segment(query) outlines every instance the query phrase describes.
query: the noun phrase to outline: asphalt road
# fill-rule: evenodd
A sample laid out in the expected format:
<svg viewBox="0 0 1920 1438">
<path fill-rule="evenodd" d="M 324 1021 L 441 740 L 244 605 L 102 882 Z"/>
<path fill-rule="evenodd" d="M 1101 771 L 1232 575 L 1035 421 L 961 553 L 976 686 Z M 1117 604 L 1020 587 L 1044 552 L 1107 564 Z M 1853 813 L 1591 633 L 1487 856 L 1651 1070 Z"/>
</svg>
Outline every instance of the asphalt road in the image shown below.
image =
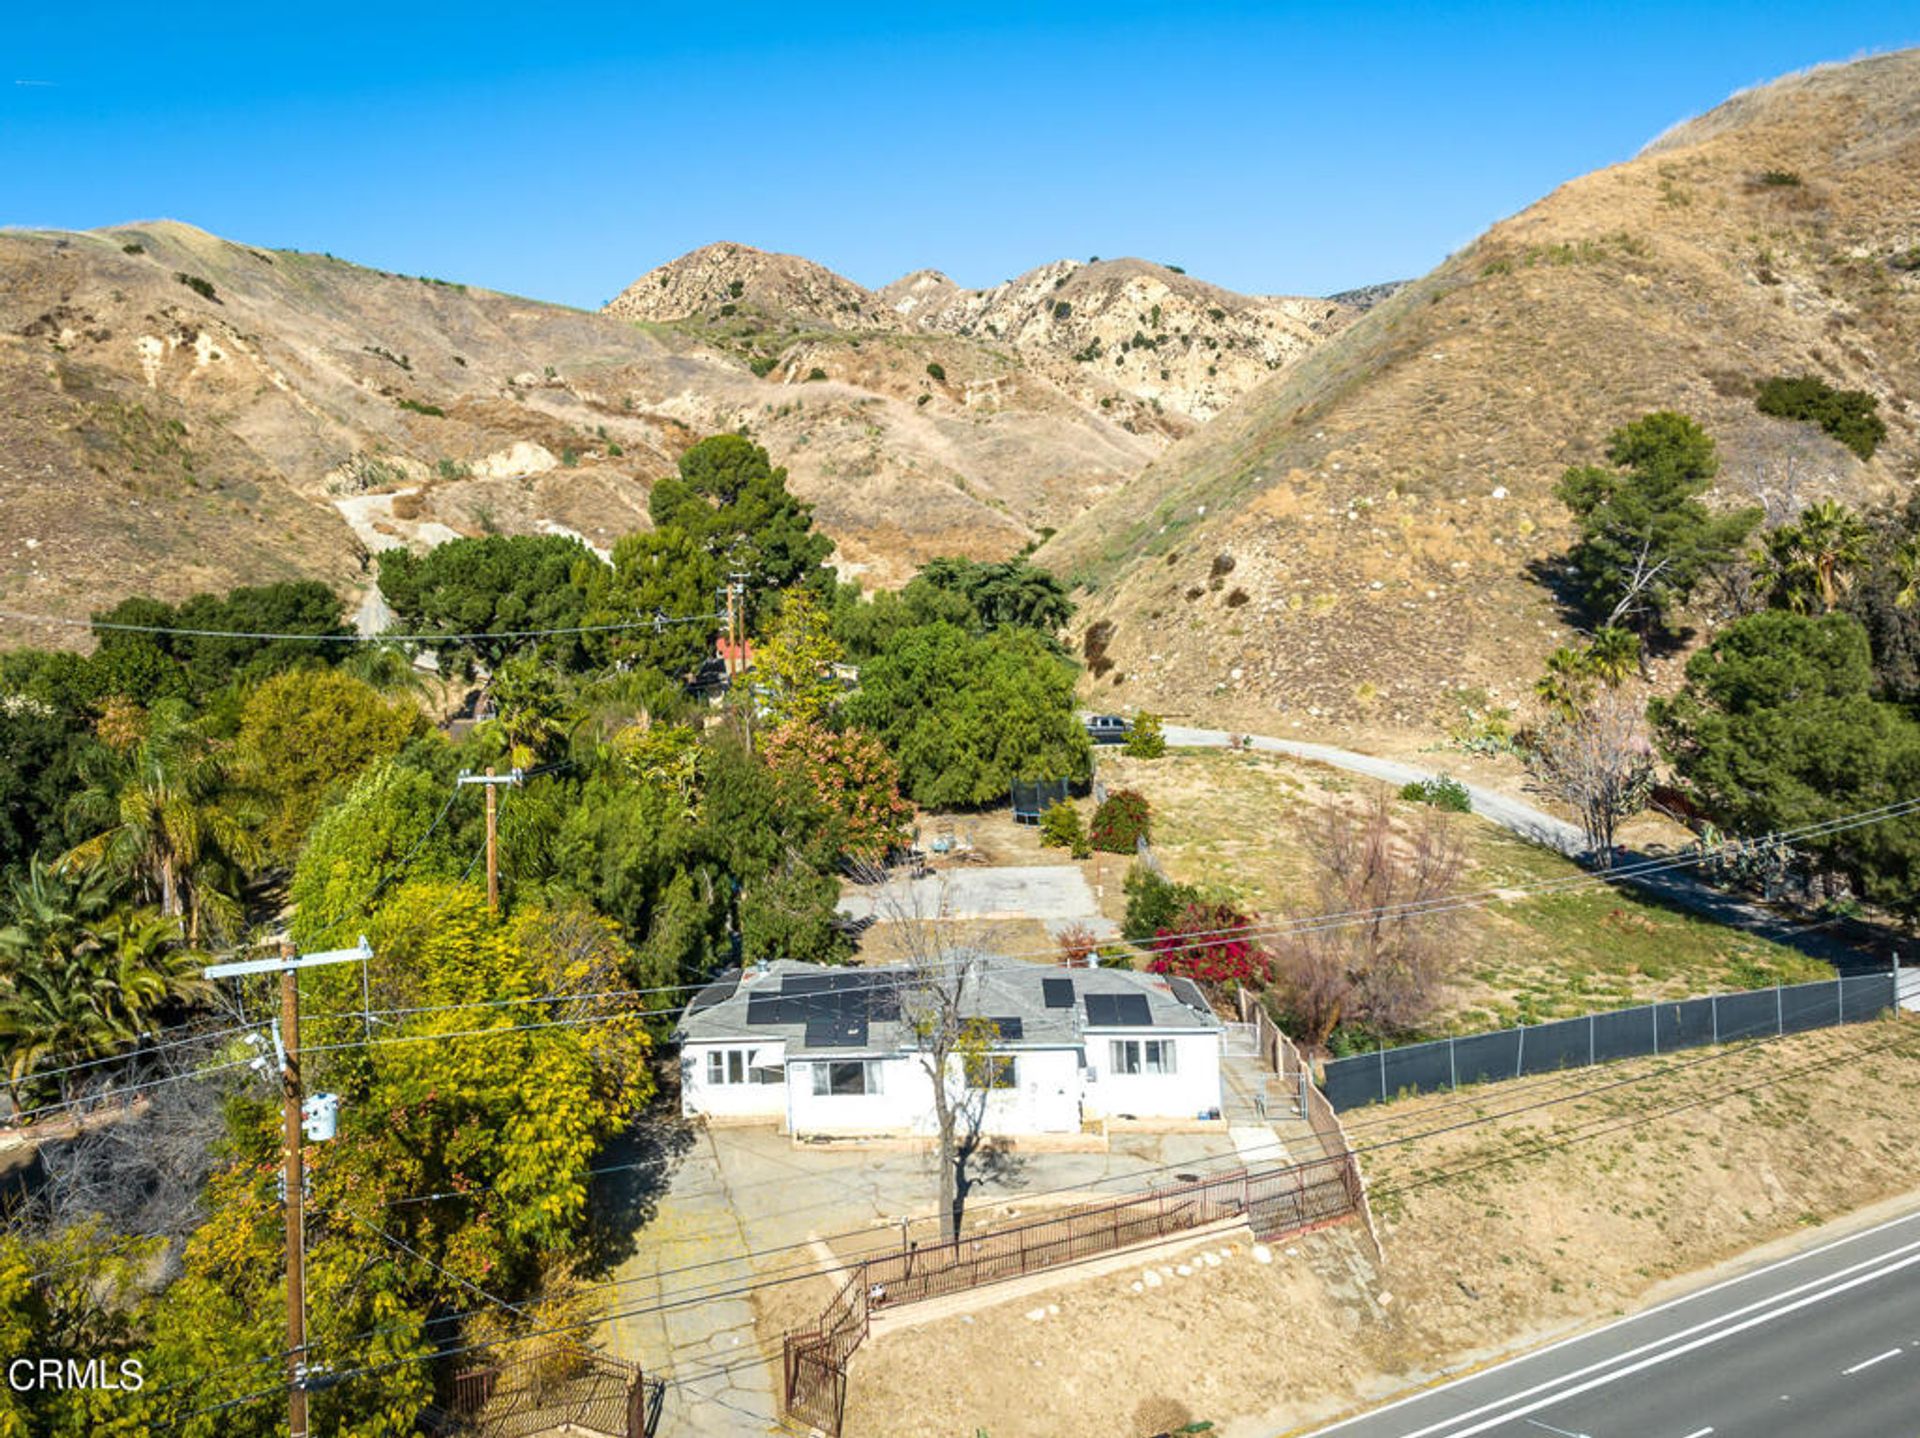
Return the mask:
<svg viewBox="0 0 1920 1438">
<path fill-rule="evenodd" d="M 1604 1327 L 1317 1432 L 1346 1438 L 1806 1438 L 1920 1438 L 1920 1214 L 1919 1210 Z"/>
</svg>

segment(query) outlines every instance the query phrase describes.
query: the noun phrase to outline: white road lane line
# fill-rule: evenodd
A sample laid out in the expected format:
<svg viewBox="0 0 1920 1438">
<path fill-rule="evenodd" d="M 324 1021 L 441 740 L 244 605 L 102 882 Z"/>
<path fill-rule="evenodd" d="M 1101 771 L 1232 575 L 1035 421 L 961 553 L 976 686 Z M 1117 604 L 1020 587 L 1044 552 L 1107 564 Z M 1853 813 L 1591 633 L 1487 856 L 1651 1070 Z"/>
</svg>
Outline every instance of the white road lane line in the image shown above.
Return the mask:
<svg viewBox="0 0 1920 1438">
<path fill-rule="evenodd" d="M 1726 1326 L 1757 1312 L 1780 1309 L 1786 1303 L 1790 1308 L 1800 1306 L 1790 1301 L 1808 1293 L 1826 1289 L 1839 1281 L 1867 1271 L 1874 1271 L 1874 1276 L 1890 1259 L 1920 1253 L 1920 1239 L 1906 1243 L 1871 1258 L 1861 1260 L 1827 1275 L 1805 1281 L 1793 1287 L 1699 1322 L 1683 1330 L 1645 1342 L 1630 1350 L 1598 1360 L 1573 1371 L 1556 1375 L 1522 1390 L 1499 1397 L 1468 1411 L 1403 1434 L 1399 1438 L 1433 1438 L 1486 1415 L 1515 1405 L 1639 1358 L 1645 1355 Z M 1414 1399 L 1409 1398 L 1319 1431 L 1323 1434 L 1330 1434 L 1349 1424 L 1361 1422 Z M 1542 1402 L 1508 1415 L 1498 1421 L 1508 1421 L 1547 1406 Z M 1527 1357 L 1535 1357 L 1561 1345 L 1556 1344 Z M 1797 1260 L 1787 1260 L 1778 1267 L 1784 1267 Z M 1561 1340 L 1569 1344 L 1579 1339 Z M 1466 1431 L 1479 1433 L 1478 1427 Z M 1639 1371 L 1637 1367 L 1625 1371 Z M 1587 1391 L 1580 1387 L 1574 1391 Z"/>
<path fill-rule="evenodd" d="M 1590 1438 L 1590 1435 L 1573 1432 L 1532 1418 L 1525 1420 L 1532 1426 L 1557 1435 L 1561 1438 Z"/>
<path fill-rule="evenodd" d="M 1714 1428 L 1710 1426 L 1705 1426 L 1685 1436 L 1685 1438 L 1707 1438 L 1715 1432 Z"/>
<path fill-rule="evenodd" d="M 1904 1350 L 1897 1346 L 1893 1348 L 1841 1371 L 1843 1376 L 1851 1376 L 1880 1362 L 1898 1355 Z"/>
<path fill-rule="evenodd" d="M 1363 1413 L 1356 1414 L 1314 1431 L 1314 1438 L 1376 1420 L 1385 1413 L 1430 1400 L 1436 1395 L 1466 1386 L 1566 1348 L 1597 1339 L 1608 1332 L 1640 1322 L 1699 1301 L 1717 1293 L 1774 1274 L 1855 1243 L 1920 1220 L 1920 1211 L 1906 1213 L 1774 1262 L 1716 1282 L 1593 1329 L 1564 1337 L 1527 1352 L 1516 1354 L 1505 1363 L 1449 1379 L 1433 1387 L 1410 1392 Z M 1535 1393 L 1547 1384 L 1527 1391 Z M 1524 1396 L 1511 1394 L 1509 1400 Z"/>
<path fill-rule="evenodd" d="M 1816 1304 L 1920 1263 L 1920 1252 L 1822 1289 L 1694 1339 L 1679 1346 L 1619 1368 L 1533 1402 L 1524 1407 L 1451 1432 L 1448 1438 L 1469 1438 L 1590 1391 L 1607 1386 L 1633 1374 L 1671 1361 L 1688 1353 L 1722 1341 L 1738 1333 L 1781 1318 L 1800 1309 Z M 1411 1433 L 1405 1438 L 1421 1438 Z"/>
</svg>

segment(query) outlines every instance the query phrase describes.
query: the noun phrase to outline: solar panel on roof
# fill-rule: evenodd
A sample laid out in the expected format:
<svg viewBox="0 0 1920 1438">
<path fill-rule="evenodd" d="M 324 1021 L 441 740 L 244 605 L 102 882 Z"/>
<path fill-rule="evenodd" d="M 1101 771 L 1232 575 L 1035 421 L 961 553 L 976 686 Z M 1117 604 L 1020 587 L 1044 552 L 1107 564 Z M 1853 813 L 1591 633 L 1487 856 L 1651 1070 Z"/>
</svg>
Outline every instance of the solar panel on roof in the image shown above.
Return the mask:
<svg viewBox="0 0 1920 1438">
<path fill-rule="evenodd" d="M 738 988 L 741 975 L 739 969 L 730 969 L 716 976 L 714 980 L 699 991 L 689 1005 L 687 1012 L 690 1016 L 723 1003 L 732 998 Z"/>
<path fill-rule="evenodd" d="M 1091 1027 L 1147 1027 L 1152 1025 L 1151 1010 L 1144 995 L 1131 994 L 1092 993 L 1084 996 L 1087 1024 Z"/>
<path fill-rule="evenodd" d="M 746 1022 L 751 1026 L 762 1026 L 781 1022 L 781 1008 L 784 1001 L 778 995 L 770 993 L 751 993 L 748 999 Z"/>
<path fill-rule="evenodd" d="M 863 1048 L 868 1040 L 868 1024 L 864 1017 L 853 1018 L 835 1017 L 837 1018 L 809 1020 L 806 1025 L 804 1043 L 809 1048 Z"/>
<path fill-rule="evenodd" d="M 1045 1007 L 1049 1009 L 1070 1008 L 1074 1005 L 1075 997 L 1073 980 L 1066 978 L 1043 978 L 1042 985 Z"/>
</svg>

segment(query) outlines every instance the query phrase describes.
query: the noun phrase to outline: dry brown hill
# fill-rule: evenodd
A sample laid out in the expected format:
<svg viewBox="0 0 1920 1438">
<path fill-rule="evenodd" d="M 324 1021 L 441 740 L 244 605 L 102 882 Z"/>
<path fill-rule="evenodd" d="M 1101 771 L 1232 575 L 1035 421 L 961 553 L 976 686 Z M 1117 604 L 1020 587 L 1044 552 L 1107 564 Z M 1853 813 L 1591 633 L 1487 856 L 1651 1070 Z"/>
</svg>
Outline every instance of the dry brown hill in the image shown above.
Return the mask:
<svg viewBox="0 0 1920 1438">
<path fill-rule="evenodd" d="M 642 322 L 675 323 L 786 376 L 810 373 L 822 354 L 844 347 L 847 338 L 877 331 L 913 334 L 928 341 L 929 362 L 951 371 L 947 356 L 977 359 L 980 353 L 1010 357 L 1075 400 L 1157 443 L 1186 433 L 1340 329 L 1359 309 L 1334 300 L 1243 296 L 1191 278 L 1175 268 L 1137 260 L 1055 261 L 987 290 L 964 290 L 938 270 L 919 270 L 873 292 L 811 261 L 723 242 L 701 248 L 645 274 L 607 306 L 608 313 Z"/>
<path fill-rule="evenodd" d="M 903 319 L 859 285 L 804 257 L 766 252 L 730 241 L 706 245 L 644 274 L 605 307 L 607 313 L 630 320 L 673 321 L 708 314 L 726 317 L 740 310 L 790 317 L 841 329 L 907 329 Z"/>
<path fill-rule="evenodd" d="M 643 324 L 422 278 L 386 274 L 323 256 L 246 247 L 170 221 L 88 233 L 0 231 L 0 607 L 77 616 L 135 591 L 177 597 L 198 589 L 299 575 L 325 578 L 351 595 L 366 587 L 369 549 L 465 534 L 570 530 L 601 547 L 645 521 L 647 489 L 697 435 L 745 425 L 789 470 L 850 569 L 892 583 L 935 552 L 998 557 L 1014 552 L 1141 468 L 1165 441 L 1147 409 L 1117 413 L 1081 403 L 1011 356 L 953 337 L 819 330 L 823 343 L 796 337 L 787 363 L 757 376 L 737 346 L 697 325 Z M 6 624 L 0 643 L 56 639 Z"/>
<path fill-rule="evenodd" d="M 1057 261 L 987 290 L 963 290 L 937 271 L 918 271 L 879 291 L 880 299 L 922 327 L 1008 344 L 1068 389 L 1094 400 L 1115 387 L 1194 420 L 1206 421 L 1239 396 L 1292 363 L 1345 324 L 1355 311 L 1331 299 L 1243 296 L 1191 278 L 1175 268 L 1134 259 L 1106 261 Z"/>
<path fill-rule="evenodd" d="M 1745 95 L 1665 135 L 1634 160 L 1569 183 L 1388 299 L 1160 459 L 1045 545 L 1041 555 L 1096 589 L 1079 622 L 1112 627 L 1098 691 L 1126 700 L 1287 731 L 1350 726 L 1429 732 L 1483 692 L 1511 703 L 1568 627 L 1534 570 L 1563 553 L 1570 530 L 1550 488 L 1566 464 L 1597 459 L 1609 430 L 1654 408 L 1677 408 L 1702 420 L 1721 443 L 1723 497 L 1783 511 L 1826 492 L 1859 498 L 1912 483 L 1920 444 L 1920 52 L 1905 52 L 1794 76 Z M 1810 374 L 1878 396 L 1890 437 L 1866 465 L 1813 429 L 1756 413 L 1754 386 L 1778 374 Z"/>
</svg>

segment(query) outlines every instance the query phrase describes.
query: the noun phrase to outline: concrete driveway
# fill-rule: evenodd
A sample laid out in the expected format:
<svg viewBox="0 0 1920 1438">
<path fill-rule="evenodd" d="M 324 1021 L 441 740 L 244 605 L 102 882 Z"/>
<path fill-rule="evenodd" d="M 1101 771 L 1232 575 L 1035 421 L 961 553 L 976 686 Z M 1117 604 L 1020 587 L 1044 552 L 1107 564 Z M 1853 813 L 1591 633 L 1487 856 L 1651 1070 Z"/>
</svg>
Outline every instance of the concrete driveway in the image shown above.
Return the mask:
<svg viewBox="0 0 1920 1438">
<path fill-rule="evenodd" d="M 1054 934 L 1070 924 L 1083 924 L 1100 937 L 1110 937 L 1119 931 L 1114 921 L 1100 914 L 1095 897 L 1080 869 L 1069 864 L 948 869 L 917 879 L 900 876 L 881 884 L 853 887 L 843 893 L 838 911 L 852 919 L 880 922 L 907 919 L 997 920 L 1038 919 Z"/>
</svg>

